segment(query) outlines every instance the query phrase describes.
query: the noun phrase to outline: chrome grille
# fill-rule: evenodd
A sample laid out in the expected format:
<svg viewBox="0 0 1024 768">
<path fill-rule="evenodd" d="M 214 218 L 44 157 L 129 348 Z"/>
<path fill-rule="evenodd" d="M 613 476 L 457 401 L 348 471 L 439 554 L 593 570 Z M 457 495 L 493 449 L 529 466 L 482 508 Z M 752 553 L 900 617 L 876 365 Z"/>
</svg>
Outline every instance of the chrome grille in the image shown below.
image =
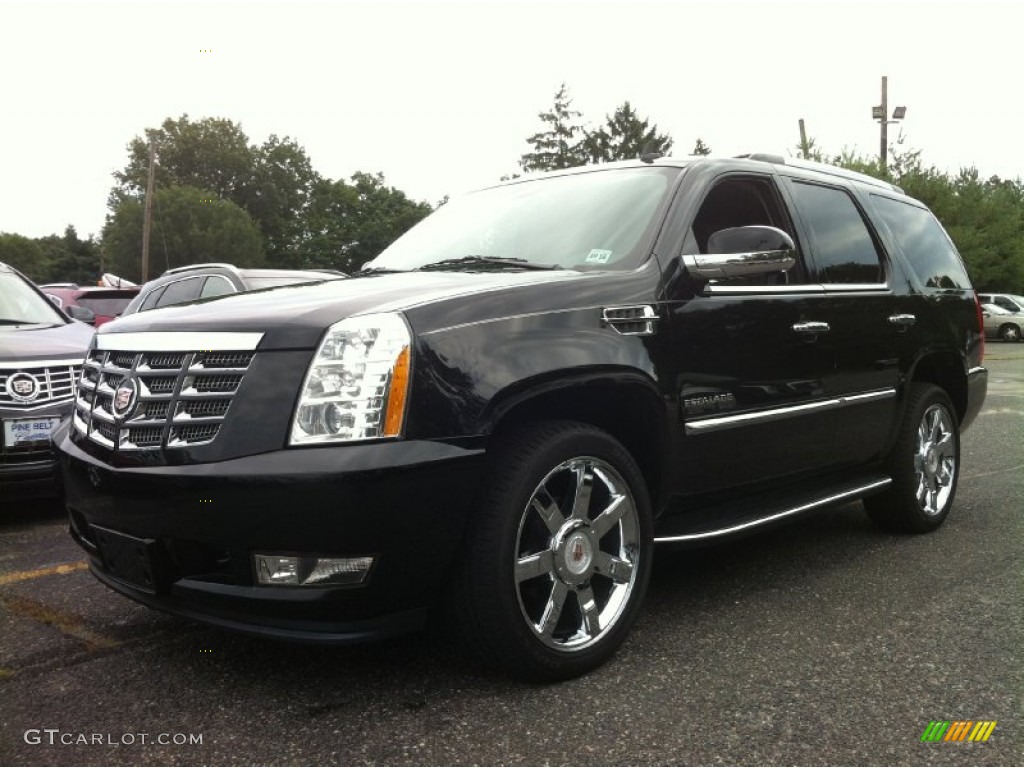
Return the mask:
<svg viewBox="0 0 1024 768">
<path fill-rule="evenodd" d="M 198 362 L 205 368 L 245 368 L 249 365 L 254 353 L 249 352 L 239 353 L 211 353 L 202 353 L 201 358 Z"/>
<path fill-rule="evenodd" d="M 193 377 L 191 383 L 196 392 L 213 393 L 233 393 L 237 388 L 241 381 L 242 376 L 203 376 L 203 377 Z"/>
<path fill-rule="evenodd" d="M 227 399 L 203 399 L 199 400 L 184 400 L 178 402 L 175 415 L 176 421 L 198 417 L 211 416 L 224 416 L 231 401 Z"/>
<path fill-rule="evenodd" d="M 145 360 L 148 367 L 155 370 L 164 369 L 177 369 L 181 367 L 183 363 L 185 355 L 172 353 L 156 353 L 147 355 Z"/>
<path fill-rule="evenodd" d="M 94 350 L 89 354 L 79 381 L 73 419 L 75 429 L 96 443 L 120 450 L 149 450 L 206 445 L 216 439 L 236 393 L 254 357 L 254 353 L 229 351 L 207 352 L 135 352 Z M 118 387 L 127 382 L 135 382 L 135 402 L 127 413 L 115 415 L 114 406 Z"/>
<path fill-rule="evenodd" d="M 71 363 L 51 364 L 42 366 L 24 365 L 13 363 L 2 363 L 0 367 L 0 407 L 19 409 L 32 409 L 42 406 L 71 401 L 74 395 L 74 384 L 82 369 L 81 363 Z M 14 376 L 18 380 L 24 380 L 27 375 L 35 382 L 35 396 L 32 400 L 16 397 L 16 392 L 8 390 L 8 381 Z"/>
</svg>

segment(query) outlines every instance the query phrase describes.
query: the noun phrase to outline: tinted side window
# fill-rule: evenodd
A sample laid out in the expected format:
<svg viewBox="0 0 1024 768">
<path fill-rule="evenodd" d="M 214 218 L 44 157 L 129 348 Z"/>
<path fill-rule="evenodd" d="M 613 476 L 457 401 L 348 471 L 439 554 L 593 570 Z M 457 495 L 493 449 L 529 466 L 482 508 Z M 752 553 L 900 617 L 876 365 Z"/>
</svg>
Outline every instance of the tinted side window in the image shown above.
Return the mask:
<svg viewBox="0 0 1024 768">
<path fill-rule="evenodd" d="M 927 210 L 914 205 L 878 195 L 872 195 L 873 201 L 901 247 L 917 277 L 926 287 L 939 288 L 966 289 L 970 287 L 970 281 L 952 244 L 934 216 Z"/>
<path fill-rule="evenodd" d="M 884 274 L 875 240 L 857 206 L 848 193 L 841 189 L 794 181 L 792 188 L 795 200 L 811 233 L 815 260 L 819 268 L 821 281 L 827 283 L 856 283 L 875 284 L 885 282 Z"/>
<path fill-rule="evenodd" d="M 995 304 L 1014 313 L 1022 311 L 1022 307 L 1018 303 L 1007 297 L 1003 296 L 995 296 L 993 300 Z"/>
<path fill-rule="evenodd" d="M 163 293 L 165 288 L 161 287 L 150 292 L 139 307 L 138 311 L 143 311 L 155 308 L 157 302 Z"/>
<path fill-rule="evenodd" d="M 162 307 L 189 301 L 196 298 L 200 287 L 201 277 L 194 277 L 185 279 L 175 282 L 169 284 L 165 289 L 157 304 L 158 307 Z"/>
<path fill-rule="evenodd" d="M 708 240 L 713 233 L 726 228 L 759 225 L 776 227 L 793 236 L 793 229 L 773 181 L 767 178 L 734 176 L 717 182 L 708 193 L 699 209 L 683 247 L 685 253 L 708 254 Z M 802 264 L 798 263 L 790 272 L 722 280 L 712 280 L 708 284 L 725 286 L 790 284 L 807 282 Z"/>
</svg>

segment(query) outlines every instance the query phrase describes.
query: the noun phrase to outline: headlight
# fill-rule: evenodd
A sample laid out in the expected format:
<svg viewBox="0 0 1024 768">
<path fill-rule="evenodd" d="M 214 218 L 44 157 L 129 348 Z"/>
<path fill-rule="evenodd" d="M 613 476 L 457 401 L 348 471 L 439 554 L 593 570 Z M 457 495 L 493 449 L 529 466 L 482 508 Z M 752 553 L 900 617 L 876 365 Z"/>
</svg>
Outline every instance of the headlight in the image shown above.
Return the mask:
<svg viewBox="0 0 1024 768">
<path fill-rule="evenodd" d="M 403 318 L 399 314 L 387 313 L 352 317 L 337 323 L 329 328 L 309 368 L 293 420 L 290 445 L 298 445 L 399 436 L 402 428 L 409 380 L 411 335 Z"/>
</svg>

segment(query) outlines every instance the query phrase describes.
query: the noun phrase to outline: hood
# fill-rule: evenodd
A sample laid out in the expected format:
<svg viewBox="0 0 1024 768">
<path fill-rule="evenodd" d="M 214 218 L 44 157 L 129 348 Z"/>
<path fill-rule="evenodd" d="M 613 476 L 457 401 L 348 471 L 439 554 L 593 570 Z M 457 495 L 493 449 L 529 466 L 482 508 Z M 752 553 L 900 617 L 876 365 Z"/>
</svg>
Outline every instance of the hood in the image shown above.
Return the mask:
<svg viewBox="0 0 1024 768">
<path fill-rule="evenodd" d="M 226 296 L 124 316 L 101 327 L 99 334 L 157 331 L 178 331 L 265 332 L 261 349 L 302 349 L 315 347 L 328 326 L 348 316 L 387 311 L 400 311 L 470 295 L 518 288 L 525 292 L 543 285 L 585 280 L 597 274 L 562 270 L 519 272 L 416 272 L 370 275 L 309 285 L 295 285 Z"/>
<path fill-rule="evenodd" d="M 66 360 L 78 363 L 83 360 L 95 331 L 94 327 L 78 322 L 72 322 L 67 324 L 56 326 L 0 326 L 0 368 L 11 362 L 24 363 L 48 360 Z"/>
</svg>

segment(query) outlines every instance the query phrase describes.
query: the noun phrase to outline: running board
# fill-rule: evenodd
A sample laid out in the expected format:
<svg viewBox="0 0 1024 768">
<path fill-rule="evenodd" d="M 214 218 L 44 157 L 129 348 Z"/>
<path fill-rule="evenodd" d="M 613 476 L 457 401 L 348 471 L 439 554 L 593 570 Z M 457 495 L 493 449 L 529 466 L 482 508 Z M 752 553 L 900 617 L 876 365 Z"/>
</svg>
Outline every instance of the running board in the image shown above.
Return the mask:
<svg viewBox="0 0 1024 768">
<path fill-rule="evenodd" d="M 807 514 L 882 491 L 893 482 L 891 477 L 880 472 L 841 483 L 834 483 L 795 495 L 791 492 L 774 499 L 772 494 L 766 494 L 732 505 L 707 508 L 662 519 L 657 522 L 654 540 L 656 544 L 696 545 L 715 542 L 731 537 L 744 535 L 774 524 L 785 522 L 802 514 Z"/>
</svg>

